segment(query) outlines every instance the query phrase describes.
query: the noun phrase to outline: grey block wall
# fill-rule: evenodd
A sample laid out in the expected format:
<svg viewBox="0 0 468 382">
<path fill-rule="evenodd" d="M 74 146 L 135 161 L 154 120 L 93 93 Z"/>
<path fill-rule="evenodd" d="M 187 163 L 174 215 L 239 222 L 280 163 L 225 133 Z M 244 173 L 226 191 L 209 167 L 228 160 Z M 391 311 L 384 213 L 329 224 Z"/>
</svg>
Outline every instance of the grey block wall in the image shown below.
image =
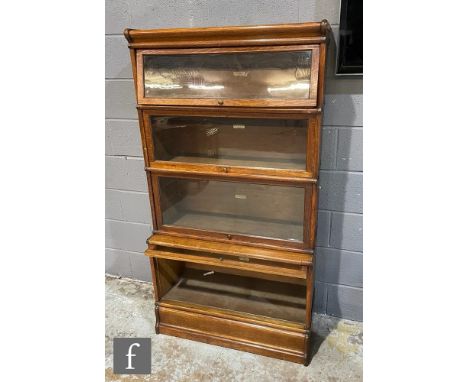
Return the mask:
<svg viewBox="0 0 468 382">
<path fill-rule="evenodd" d="M 148 260 L 144 257 L 145 241 L 151 231 L 151 219 L 135 104 L 135 98 L 128 50 L 122 32 L 126 27 L 135 28 L 203 27 L 210 26 L 267 24 L 329 20 L 336 39 L 339 20 L 339 0 L 183 0 L 179 1 L 135 0 L 106 0 L 106 253 L 106 272 L 142 280 L 150 281 L 151 277 Z M 333 74 L 335 47 L 332 42 L 330 49 L 323 124 L 323 134 L 320 182 L 316 286 L 314 305 L 315 311 L 354 320 L 362 320 L 362 215 L 363 211 L 362 194 L 363 177 L 362 156 L 362 78 L 337 78 Z"/>
</svg>

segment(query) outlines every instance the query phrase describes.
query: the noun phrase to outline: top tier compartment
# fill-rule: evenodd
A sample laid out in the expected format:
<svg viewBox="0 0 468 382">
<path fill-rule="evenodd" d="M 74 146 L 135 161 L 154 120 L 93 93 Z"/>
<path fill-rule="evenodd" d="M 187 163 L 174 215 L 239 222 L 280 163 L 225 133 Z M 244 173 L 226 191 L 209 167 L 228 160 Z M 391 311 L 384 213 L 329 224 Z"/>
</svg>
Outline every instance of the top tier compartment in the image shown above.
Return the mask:
<svg viewBox="0 0 468 382">
<path fill-rule="evenodd" d="M 320 107 L 321 102 L 319 93 L 321 73 L 321 60 L 325 53 L 323 49 L 329 24 L 325 21 L 320 23 L 290 24 L 270 26 L 220 28 L 205 28 L 162 30 L 126 30 L 125 34 L 134 53 L 132 57 L 136 68 L 134 72 L 138 104 L 144 105 L 264 107 Z"/>
<path fill-rule="evenodd" d="M 137 53 L 137 85 L 138 103 L 143 104 L 172 105 L 229 106 L 316 106 L 319 59 L 319 46 L 297 46 L 290 47 L 260 48 L 190 49 L 166 50 L 144 50 Z"/>
</svg>

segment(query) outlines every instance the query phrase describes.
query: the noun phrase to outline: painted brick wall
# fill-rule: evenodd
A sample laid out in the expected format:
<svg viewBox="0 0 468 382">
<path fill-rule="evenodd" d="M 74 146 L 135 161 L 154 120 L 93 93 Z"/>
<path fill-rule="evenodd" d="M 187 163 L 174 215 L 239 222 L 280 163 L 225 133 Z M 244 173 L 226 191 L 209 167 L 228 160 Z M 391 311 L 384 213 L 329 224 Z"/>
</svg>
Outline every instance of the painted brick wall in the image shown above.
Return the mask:
<svg viewBox="0 0 468 382">
<path fill-rule="evenodd" d="M 150 271 L 148 261 L 142 253 L 145 248 L 145 241 L 151 231 L 150 211 L 140 141 L 128 49 L 122 32 L 125 27 L 137 28 L 201 27 L 210 26 L 264 24 L 329 20 L 336 38 L 339 19 L 339 0 L 184 0 L 180 1 L 134 0 L 106 0 L 106 263 L 106 272 L 142 280 L 150 280 Z M 315 311 L 355 320 L 362 320 L 362 180 L 362 79 L 337 78 L 333 75 L 335 49 L 332 43 L 329 56 L 330 61 L 325 100 L 322 155 L 320 179 L 320 194 L 315 303 Z"/>
</svg>

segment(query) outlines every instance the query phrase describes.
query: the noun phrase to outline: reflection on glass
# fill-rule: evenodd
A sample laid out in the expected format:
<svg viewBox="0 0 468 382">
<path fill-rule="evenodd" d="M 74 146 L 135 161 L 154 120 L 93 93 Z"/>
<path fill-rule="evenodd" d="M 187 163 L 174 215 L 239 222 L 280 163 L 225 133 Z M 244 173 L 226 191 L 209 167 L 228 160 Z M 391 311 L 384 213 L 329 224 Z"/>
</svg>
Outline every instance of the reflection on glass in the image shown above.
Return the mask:
<svg viewBox="0 0 468 382">
<path fill-rule="evenodd" d="M 154 158 L 158 160 L 193 163 L 213 164 L 217 165 L 305 170 L 306 162 L 307 128 L 307 120 L 227 118 L 213 117 L 152 117 L 151 122 L 154 146 Z"/>
<path fill-rule="evenodd" d="M 145 97 L 168 98 L 217 98 L 250 99 L 254 98 L 267 99 L 273 98 L 292 99 L 308 99 L 309 91 L 311 60 L 311 51 L 293 51 L 291 52 L 273 52 L 173 55 L 144 55 L 144 75 Z"/>
<path fill-rule="evenodd" d="M 221 181 L 184 179 L 160 177 L 160 193 L 163 216 L 163 224 L 204 230 L 281 239 L 295 241 L 303 241 L 304 200 L 304 187 L 283 186 Z"/>
</svg>

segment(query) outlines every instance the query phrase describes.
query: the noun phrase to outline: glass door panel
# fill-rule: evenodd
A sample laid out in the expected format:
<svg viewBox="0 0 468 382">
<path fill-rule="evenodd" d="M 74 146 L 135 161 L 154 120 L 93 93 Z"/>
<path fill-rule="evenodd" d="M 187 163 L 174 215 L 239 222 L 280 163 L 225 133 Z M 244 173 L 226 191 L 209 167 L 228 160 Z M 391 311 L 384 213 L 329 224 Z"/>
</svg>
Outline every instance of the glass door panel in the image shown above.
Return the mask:
<svg viewBox="0 0 468 382">
<path fill-rule="evenodd" d="M 312 61 L 316 56 L 312 54 L 312 50 L 303 50 L 299 51 L 284 51 L 268 52 L 264 51 L 203 54 L 143 54 L 144 98 L 169 98 L 182 99 L 186 98 L 199 99 L 209 98 L 224 99 L 310 99 Z"/>
<path fill-rule="evenodd" d="M 299 187 L 236 182 L 209 180 L 186 179 L 166 177 L 159 177 L 159 185 L 163 225 L 196 229 L 208 231 L 261 237 L 299 242 L 303 242 L 304 222 L 304 203 L 305 191 L 304 187 Z"/>
<path fill-rule="evenodd" d="M 152 116 L 150 120 L 154 151 L 153 156 L 155 160 L 196 164 L 210 164 L 226 166 L 256 167 L 263 168 L 301 170 L 306 171 L 307 130 L 308 120 L 241 118 L 200 117 L 162 117 Z"/>
</svg>

